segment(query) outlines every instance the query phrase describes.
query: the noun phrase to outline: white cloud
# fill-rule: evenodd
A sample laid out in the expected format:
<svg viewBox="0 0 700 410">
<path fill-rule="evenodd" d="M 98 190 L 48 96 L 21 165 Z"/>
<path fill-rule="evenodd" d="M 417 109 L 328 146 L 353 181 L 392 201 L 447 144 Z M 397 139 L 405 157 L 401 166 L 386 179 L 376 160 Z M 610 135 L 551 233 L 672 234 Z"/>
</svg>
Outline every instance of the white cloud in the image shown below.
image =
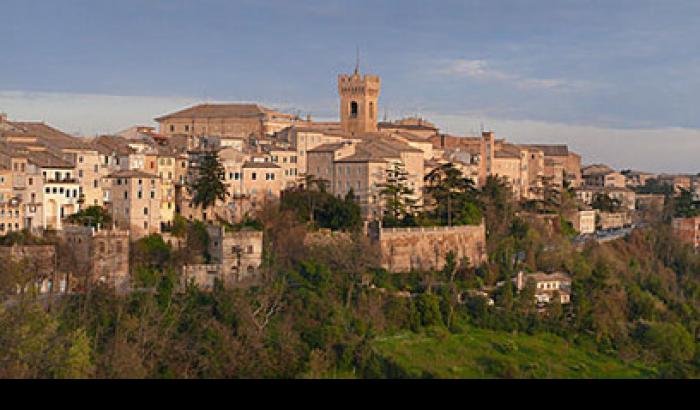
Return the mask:
<svg viewBox="0 0 700 410">
<path fill-rule="evenodd" d="M 471 78 L 484 81 L 499 81 L 512 83 L 517 87 L 521 89 L 561 89 L 576 85 L 576 83 L 560 79 L 552 79 L 530 78 L 508 72 L 491 67 L 490 63 L 485 60 L 456 59 L 442 62 L 443 67 L 438 70 L 438 74 L 453 76 Z"/>
</svg>

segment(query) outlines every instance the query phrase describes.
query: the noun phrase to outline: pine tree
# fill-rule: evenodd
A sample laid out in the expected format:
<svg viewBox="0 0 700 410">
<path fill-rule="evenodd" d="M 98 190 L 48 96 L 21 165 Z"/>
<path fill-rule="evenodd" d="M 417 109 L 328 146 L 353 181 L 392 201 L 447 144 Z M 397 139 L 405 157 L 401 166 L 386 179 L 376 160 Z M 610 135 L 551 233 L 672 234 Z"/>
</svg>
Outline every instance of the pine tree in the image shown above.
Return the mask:
<svg viewBox="0 0 700 410">
<path fill-rule="evenodd" d="M 93 373 L 94 369 L 90 358 L 91 352 L 90 339 L 83 328 L 77 328 L 70 336 L 70 345 L 67 350 L 64 359 L 56 372 L 56 377 L 64 379 L 85 379 L 90 377 Z"/>
<path fill-rule="evenodd" d="M 384 201 L 384 210 L 383 214 L 385 225 L 399 224 L 406 216 L 415 214 L 416 201 L 414 197 L 414 190 L 409 186 L 408 179 L 408 174 L 403 164 L 395 161 L 386 171 L 386 182 L 378 186 L 381 187 L 380 194 Z"/>
<path fill-rule="evenodd" d="M 205 210 L 215 205 L 217 200 L 224 201 L 229 194 L 223 181 L 225 176 L 225 171 L 218 157 L 218 153 L 211 152 L 204 155 L 201 160 L 200 164 L 198 177 L 194 184 L 190 186 L 190 193 L 194 193 L 191 203 L 192 206 L 201 206 Z"/>
</svg>

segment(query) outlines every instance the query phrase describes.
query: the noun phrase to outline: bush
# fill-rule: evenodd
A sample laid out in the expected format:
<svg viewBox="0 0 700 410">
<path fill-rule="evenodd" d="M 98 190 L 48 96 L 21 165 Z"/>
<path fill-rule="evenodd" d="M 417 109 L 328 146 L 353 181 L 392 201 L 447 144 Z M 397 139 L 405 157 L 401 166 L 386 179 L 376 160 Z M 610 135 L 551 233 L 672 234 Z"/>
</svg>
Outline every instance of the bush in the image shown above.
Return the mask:
<svg viewBox="0 0 700 410">
<path fill-rule="evenodd" d="M 517 352 L 519 349 L 516 341 L 510 340 L 506 340 L 501 342 L 493 342 L 492 345 L 495 349 L 501 353 L 506 354 Z"/>
</svg>

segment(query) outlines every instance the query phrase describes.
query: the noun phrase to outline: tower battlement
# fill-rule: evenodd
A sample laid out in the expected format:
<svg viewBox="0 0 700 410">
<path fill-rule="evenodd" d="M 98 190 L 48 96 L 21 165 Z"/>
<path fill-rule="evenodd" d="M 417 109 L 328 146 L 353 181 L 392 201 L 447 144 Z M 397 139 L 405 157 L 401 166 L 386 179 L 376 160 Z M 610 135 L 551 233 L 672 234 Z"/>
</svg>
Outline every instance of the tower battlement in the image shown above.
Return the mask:
<svg viewBox="0 0 700 410">
<path fill-rule="evenodd" d="M 342 74 L 338 75 L 338 91 L 340 98 L 340 120 L 343 131 L 353 134 L 357 133 L 376 132 L 377 127 L 378 98 L 380 93 L 381 85 L 380 77 L 375 75 L 360 75 L 358 67 L 353 74 Z"/>
</svg>

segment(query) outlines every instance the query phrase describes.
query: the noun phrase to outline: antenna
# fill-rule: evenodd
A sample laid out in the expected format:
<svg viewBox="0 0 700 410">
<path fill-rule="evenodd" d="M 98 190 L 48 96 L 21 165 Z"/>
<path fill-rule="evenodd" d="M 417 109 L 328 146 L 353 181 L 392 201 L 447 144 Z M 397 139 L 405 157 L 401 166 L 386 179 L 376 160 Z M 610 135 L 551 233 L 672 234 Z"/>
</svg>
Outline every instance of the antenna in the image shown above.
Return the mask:
<svg viewBox="0 0 700 410">
<path fill-rule="evenodd" d="M 359 51 L 359 46 L 356 46 L 356 59 L 355 74 L 359 74 L 359 66 L 360 62 Z"/>
</svg>

